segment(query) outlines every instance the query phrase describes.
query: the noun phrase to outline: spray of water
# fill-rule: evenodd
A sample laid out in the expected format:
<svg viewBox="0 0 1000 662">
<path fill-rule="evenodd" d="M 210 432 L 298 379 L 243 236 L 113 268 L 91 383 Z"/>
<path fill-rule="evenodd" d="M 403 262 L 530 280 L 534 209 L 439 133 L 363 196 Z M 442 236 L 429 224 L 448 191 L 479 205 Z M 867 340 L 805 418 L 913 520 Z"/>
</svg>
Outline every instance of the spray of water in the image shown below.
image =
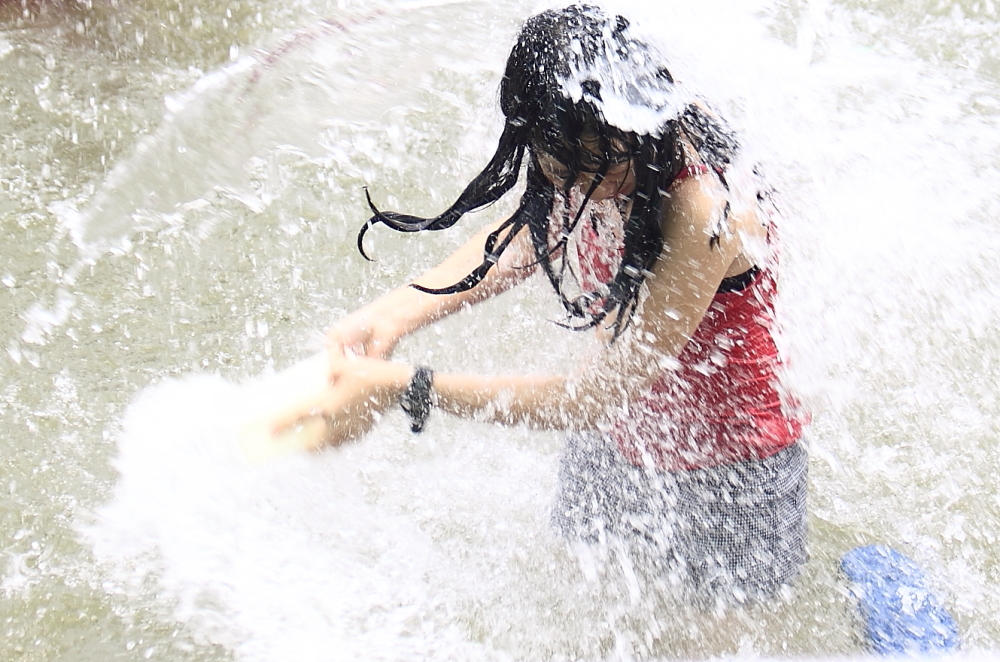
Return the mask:
<svg viewBox="0 0 1000 662">
<path fill-rule="evenodd" d="M 41 442 L 6 441 L 42 488 L 96 506 L 49 519 L 48 533 L 83 542 L 54 553 L 31 525 L 17 524 L 4 548 L 9 563 L 0 588 L 33 610 L 55 586 L 90 585 L 98 609 L 170 625 L 135 625 L 146 641 L 128 651 L 176 660 L 215 655 L 243 660 L 656 658 L 729 654 L 856 653 L 835 567 L 839 554 L 862 542 L 889 542 L 917 557 L 956 616 L 969 647 L 996 647 L 998 501 L 994 485 L 998 402 L 996 236 L 1000 98 L 995 13 L 990 2 L 941 3 L 751 2 L 647 3 L 625 0 L 612 4 L 661 47 L 677 80 L 710 100 L 732 121 L 776 188 L 781 207 L 783 347 L 789 360 L 789 382 L 811 409 L 811 559 L 799 584 L 775 604 L 723 617 L 693 612 L 615 555 L 568 549 L 547 526 L 559 437 L 436 419 L 424 437 L 412 438 L 396 413 L 360 445 L 253 466 L 240 456 L 229 422 L 244 415 L 254 383 L 316 350 L 316 333 L 333 318 L 432 264 L 481 219 L 431 239 L 373 235 L 377 263 L 368 267 L 353 253 L 353 232 L 363 219 L 362 184 L 389 207 L 424 213 L 441 209 L 481 166 L 496 137 L 495 86 L 517 20 L 532 8 L 465 3 L 365 7 L 336 22 L 313 22 L 207 75 L 173 97 L 166 119 L 88 191 L 85 185 L 39 179 L 61 203 L 52 234 L 95 249 L 81 257 L 56 248 L 48 293 L 21 297 L 22 271 L 0 274 L 20 316 L 6 346 L 19 375 L 50 370 L 51 393 L 29 399 L 29 387 L 5 382 L 0 415 Z M 403 343 L 401 356 L 447 369 L 557 368 L 592 348 L 554 325 L 555 303 L 540 283 Z M 42 512 L 19 495 L 27 481 L 12 481 L 5 504 Z M 35 95 L 58 106 L 58 92 L 40 82 Z M 24 192 L 22 224 L 41 208 Z M 20 52 L 0 39 L 0 66 Z M 174 644 L 174 626 L 185 628 L 188 649 Z"/>
</svg>

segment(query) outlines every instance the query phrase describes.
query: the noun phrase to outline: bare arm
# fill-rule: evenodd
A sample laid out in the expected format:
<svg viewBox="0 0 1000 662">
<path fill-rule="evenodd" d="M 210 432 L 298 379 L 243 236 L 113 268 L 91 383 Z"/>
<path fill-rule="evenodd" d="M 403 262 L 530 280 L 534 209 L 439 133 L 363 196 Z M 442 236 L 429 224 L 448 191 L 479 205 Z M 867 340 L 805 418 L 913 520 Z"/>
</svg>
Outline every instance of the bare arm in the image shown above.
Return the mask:
<svg viewBox="0 0 1000 662">
<path fill-rule="evenodd" d="M 705 314 L 724 276 L 740 255 L 743 243 L 739 226 L 724 234 L 713 248 L 710 239 L 725 198 L 714 178 L 700 177 L 683 181 L 672 192 L 672 204 L 664 219 L 665 249 L 647 280 L 648 296 L 635 320 L 634 328 L 611 346 L 608 351 L 575 373 L 563 375 L 493 376 L 436 373 L 433 388 L 439 407 L 457 416 L 506 424 L 521 423 L 545 429 L 595 428 L 614 419 L 625 405 L 652 383 L 668 364 L 680 354 Z M 350 408 L 380 409 L 394 404 L 412 376 L 412 368 L 403 364 L 343 356 L 330 359 L 336 381 L 327 399 L 319 405 L 332 418 L 331 442 L 352 437 Z"/>
<path fill-rule="evenodd" d="M 665 366 L 680 354 L 702 320 L 726 272 L 740 254 L 742 243 L 737 234 L 724 235 L 716 246 L 711 245 L 710 238 L 724 198 L 713 178 L 696 178 L 681 183 L 673 193 L 674 202 L 664 218 L 664 250 L 647 280 L 649 294 L 633 328 L 603 354 L 574 374 L 564 375 L 501 377 L 443 374 L 435 376 L 434 387 L 440 407 L 454 414 L 505 423 L 523 423 L 545 429 L 592 428 L 608 422 L 662 373 Z"/>
<path fill-rule="evenodd" d="M 397 288 L 344 318 L 331 328 L 327 335 L 327 345 L 331 356 L 342 354 L 345 347 L 357 354 L 384 358 L 390 355 L 399 339 L 439 319 L 507 290 L 527 278 L 535 269 L 529 266 L 533 261 L 528 233 L 525 229 L 513 241 L 494 268 L 490 270 L 481 283 L 466 292 L 448 295 L 427 294 L 407 285 Z M 444 261 L 418 278 L 414 283 L 431 288 L 443 288 L 457 283 L 482 263 L 486 238 L 501 225 L 502 221 L 496 221 L 474 236 Z"/>
</svg>

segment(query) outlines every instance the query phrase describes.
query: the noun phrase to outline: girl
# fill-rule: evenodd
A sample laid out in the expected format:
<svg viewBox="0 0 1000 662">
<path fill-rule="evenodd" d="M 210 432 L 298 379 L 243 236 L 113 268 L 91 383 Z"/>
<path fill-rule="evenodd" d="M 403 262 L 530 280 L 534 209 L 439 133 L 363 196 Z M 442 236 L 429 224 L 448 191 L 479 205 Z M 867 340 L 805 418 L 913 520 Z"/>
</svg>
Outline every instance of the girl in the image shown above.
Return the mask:
<svg viewBox="0 0 1000 662">
<path fill-rule="evenodd" d="M 568 431 L 553 522 L 565 537 L 623 548 L 664 577 L 722 605 L 765 599 L 796 575 L 805 558 L 806 456 L 799 442 L 803 422 L 781 400 L 779 355 L 772 337 L 776 269 L 771 208 L 754 174 L 738 167 L 739 144 L 720 119 L 675 82 L 656 50 L 633 34 L 626 19 L 578 5 L 539 14 L 525 22 L 507 62 L 499 98 L 506 121 L 495 156 L 452 206 L 438 217 L 427 219 L 376 210 L 359 237 L 378 223 L 406 232 L 449 228 L 464 214 L 495 202 L 524 175 L 527 187 L 512 217 L 486 228 L 436 268 L 341 320 L 328 333 L 330 387 L 305 416 L 324 415 L 328 443 L 337 444 L 365 433 L 384 409 L 401 404 L 418 432 L 433 407 L 461 417 Z M 387 360 L 400 337 L 522 282 L 540 266 L 566 309 L 568 327 L 601 333 L 606 350 L 597 358 L 567 375 L 494 376 L 440 373 Z"/>
</svg>

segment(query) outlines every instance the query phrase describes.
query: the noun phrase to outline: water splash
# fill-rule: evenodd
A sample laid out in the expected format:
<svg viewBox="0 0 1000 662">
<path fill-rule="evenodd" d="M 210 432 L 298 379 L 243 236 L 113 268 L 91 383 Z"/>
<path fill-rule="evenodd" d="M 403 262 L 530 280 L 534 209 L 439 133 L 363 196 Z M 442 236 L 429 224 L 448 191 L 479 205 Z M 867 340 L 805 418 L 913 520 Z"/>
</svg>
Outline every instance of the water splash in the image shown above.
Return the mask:
<svg viewBox="0 0 1000 662">
<path fill-rule="evenodd" d="M 403 2 L 344 21 L 324 20 L 297 31 L 270 49 L 261 49 L 203 77 L 188 91 L 167 99 L 167 113 L 157 131 L 140 142 L 132 156 L 118 163 L 80 214 L 66 209 L 62 217 L 76 244 L 90 255 L 98 255 L 123 236 L 170 222 L 177 222 L 210 191 L 216 188 L 247 204 L 256 214 L 269 204 L 269 196 L 256 194 L 249 184 L 251 159 L 281 149 L 295 149 L 314 156 L 327 153 L 321 141 L 322 130 L 331 123 L 365 122 L 385 115 L 391 108 L 412 104 L 420 89 L 416 83 L 440 66 L 441 57 L 456 57 L 461 47 L 445 37 L 442 25 L 427 21 L 425 10 L 461 3 L 455 0 L 440 2 Z M 392 37 L 385 36 L 389 25 L 393 25 Z"/>
<path fill-rule="evenodd" d="M 254 470 L 240 463 L 218 422 L 221 412 L 238 410 L 242 388 L 215 376 L 172 382 L 145 393 L 129 411 L 119 442 L 121 482 L 88 539 L 116 582 L 136 592 L 132 605 L 167 600 L 171 615 L 250 661 L 300 656 L 453 657 L 462 659 L 661 656 L 683 651 L 696 655 L 850 651 L 831 567 L 839 553 L 860 542 L 879 541 L 906 546 L 926 566 L 974 646 L 994 646 L 1000 637 L 993 619 L 1000 597 L 989 579 L 995 574 L 998 503 L 993 485 L 1000 348 L 990 333 L 998 322 L 997 157 L 1000 135 L 988 99 L 997 97 L 995 81 L 950 61 L 924 57 L 906 41 L 873 36 L 865 27 L 882 21 L 872 10 L 842 3 L 681 3 L 660 9 L 636 2 L 621 4 L 663 42 L 676 70 L 731 117 L 780 190 L 783 202 L 785 346 L 791 359 L 791 381 L 813 409 L 812 460 L 813 561 L 789 608 L 742 617 L 760 619 L 729 638 L 687 634 L 699 619 L 651 599 L 632 604 L 627 583 L 612 597 L 591 586 L 545 523 L 558 443 L 521 433 L 448 426 L 418 443 L 386 431 L 354 448 Z M 489 350 L 452 349 L 427 336 L 404 351 L 484 367 Z M 465 330 L 448 326 L 447 338 L 479 339 L 495 332 L 491 316 L 464 317 Z M 422 171 L 434 155 L 403 153 L 388 171 Z M 555 365 L 569 338 L 544 335 Z M 156 213 L 174 213 L 197 192 L 183 191 Z M 304 168 L 291 182 L 304 190 L 317 171 Z M 161 599 L 138 589 L 151 572 Z M 401 274 L 386 271 L 374 276 L 386 288 Z M 516 364 L 516 349 L 504 347 L 499 362 Z M 238 157 L 219 181 L 242 172 Z M 402 420 L 389 420 L 385 430 L 403 430 Z M 384 261 L 412 257 L 401 248 Z"/>
</svg>

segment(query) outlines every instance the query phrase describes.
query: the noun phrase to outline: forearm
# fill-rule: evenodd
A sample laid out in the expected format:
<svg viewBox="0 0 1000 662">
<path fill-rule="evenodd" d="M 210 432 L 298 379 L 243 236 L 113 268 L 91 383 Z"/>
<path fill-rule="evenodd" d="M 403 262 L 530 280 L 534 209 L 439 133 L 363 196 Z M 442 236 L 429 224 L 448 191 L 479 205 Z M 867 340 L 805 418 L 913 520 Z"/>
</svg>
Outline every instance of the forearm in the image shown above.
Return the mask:
<svg viewBox="0 0 1000 662">
<path fill-rule="evenodd" d="M 525 425 L 537 429 L 558 430 L 603 428 L 618 418 L 628 407 L 629 402 L 649 384 L 649 378 L 617 371 L 606 356 L 589 365 L 585 370 L 569 375 L 521 375 L 501 376 L 443 373 L 435 373 L 433 381 L 433 391 L 437 408 L 462 418 L 505 425 Z"/>
<path fill-rule="evenodd" d="M 331 357 L 331 376 L 320 403 L 310 403 L 310 407 L 321 409 L 343 429 L 330 437 L 333 443 L 358 436 L 349 432 L 358 420 L 370 425 L 371 417 L 363 414 L 398 406 L 405 391 L 407 403 L 422 403 L 415 411 L 435 403 L 438 409 L 463 418 L 508 426 L 521 424 L 540 429 L 570 430 L 575 429 L 602 429 L 618 418 L 635 396 L 648 386 L 651 362 L 641 359 L 628 361 L 632 370 L 623 370 L 614 352 L 607 352 L 589 361 L 583 369 L 571 375 L 541 375 L 497 376 L 445 373 L 435 373 L 430 384 L 416 379 L 417 369 L 410 365 L 354 354 L 339 354 Z"/>
<path fill-rule="evenodd" d="M 500 424 L 505 426 L 523 424 L 539 429 L 563 429 L 595 427 L 612 410 L 611 403 L 606 399 L 599 400 L 580 393 L 573 387 L 573 381 L 565 376 L 551 375 L 495 376 L 463 374 L 436 373 L 433 377 L 430 396 L 436 407 L 460 418 Z M 384 363 L 377 368 L 376 385 L 368 399 L 379 410 L 399 401 L 415 371 L 413 367 L 398 363 Z"/>
<path fill-rule="evenodd" d="M 569 394 L 566 377 L 555 375 L 493 376 L 445 373 L 434 375 L 433 390 L 437 408 L 459 417 L 504 425 L 524 424 L 539 429 L 566 429 L 579 422 L 574 401 Z"/>
<path fill-rule="evenodd" d="M 527 278 L 532 272 L 530 256 L 526 255 L 526 237 L 519 237 L 513 242 L 499 262 L 487 273 L 482 282 L 466 292 L 441 295 L 423 292 L 412 287 L 408 284 L 394 290 L 368 306 L 374 310 L 394 327 L 400 338 L 455 312 L 503 292 Z M 437 289 L 454 285 L 482 264 L 484 257 L 484 247 L 487 236 L 499 226 L 498 222 L 487 227 L 472 238 L 440 264 L 415 279 L 412 283 L 428 288 Z"/>
<path fill-rule="evenodd" d="M 620 399 L 612 395 L 617 389 L 597 389 L 581 378 L 558 375 L 534 375 L 500 376 L 450 373 L 434 373 L 429 395 L 436 408 L 462 418 L 505 425 L 523 424 L 539 429 L 591 428 L 610 418 L 620 405 Z M 353 387 L 356 399 L 367 407 L 382 410 L 397 405 L 416 373 L 416 368 L 403 363 L 356 358 L 338 359 L 344 368 L 334 380 L 334 389 L 341 380 L 356 381 L 357 386 Z"/>
</svg>

